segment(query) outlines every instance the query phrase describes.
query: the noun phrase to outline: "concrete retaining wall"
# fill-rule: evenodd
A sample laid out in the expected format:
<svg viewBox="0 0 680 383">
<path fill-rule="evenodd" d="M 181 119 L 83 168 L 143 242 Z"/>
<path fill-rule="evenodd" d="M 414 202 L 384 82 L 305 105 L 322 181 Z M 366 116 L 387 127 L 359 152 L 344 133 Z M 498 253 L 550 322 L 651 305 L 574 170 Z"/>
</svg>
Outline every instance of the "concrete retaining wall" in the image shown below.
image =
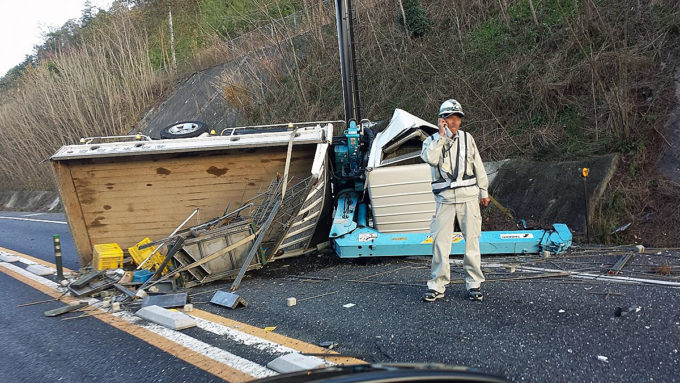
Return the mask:
<svg viewBox="0 0 680 383">
<path fill-rule="evenodd" d="M 676 105 L 672 112 L 666 127 L 666 133 L 664 137 L 666 146 L 661 160 L 659 163 L 659 171 L 667 178 L 679 184 L 680 184 L 680 68 L 676 68 L 674 81 L 675 85 L 675 97 Z"/>
<path fill-rule="evenodd" d="M 47 191 L 8 191 L 4 192 L 0 192 L 0 210 L 11 211 L 11 210 L 22 211 L 49 211 L 53 212 L 62 210 L 62 206 L 57 192 Z"/>
<path fill-rule="evenodd" d="M 585 226 L 585 194 L 589 200 L 591 218 L 594 205 L 603 196 L 607 185 L 616 170 L 619 155 L 613 154 L 604 156 L 587 158 L 578 161 L 562 162 L 543 162 L 520 160 L 512 160 L 502 163 L 490 186 L 490 194 L 505 207 L 511 210 L 517 219 L 523 218 L 541 226 L 547 226 L 553 223 L 565 223 L 573 230 L 582 231 Z M 584 184 L 580 169 L 584 167 L 590 168 L 590 175 L 587 181 L 587 195 L 584 191 Z"/>
</svg>

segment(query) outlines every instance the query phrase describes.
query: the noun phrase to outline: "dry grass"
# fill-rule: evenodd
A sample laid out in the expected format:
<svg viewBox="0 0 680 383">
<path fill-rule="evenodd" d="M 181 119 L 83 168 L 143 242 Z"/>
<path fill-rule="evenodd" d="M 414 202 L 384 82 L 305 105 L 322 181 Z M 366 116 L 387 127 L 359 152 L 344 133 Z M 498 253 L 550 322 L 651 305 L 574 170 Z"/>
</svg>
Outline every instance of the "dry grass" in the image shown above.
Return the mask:
<svg viewBox="0 0 680 383">
<path fill-rule="evenodd" d="M 5 189 L 33 189 L 44 190 L 53 188 L 51 172 L 47 163 L 40 162 L 49 157 L 62 145 L 77 143 L 80 137 L 125 134 L 131 129 L 142 114 L 163 92 L 167 86 L 169 78 L 153 69 L 147 56 L 148 48 L 144 33 L 136 24 L 130 13 L 120 12 L 113 15 L 106 26 L 98 29 L 92 39 L 66 51 L 55 52 L 51 58 L 34 67 L 29 67 L 16 89 L 0 107 L 0 128 L 5 139 L 0 142 L 0 153 L 4 160 L 0 165 L 0 181 Z"/>
<path fill-rule="evenodd" d="M 357 50 L 359 62 L 363 115 L 375 120 L 387 118 L 397 106 L 432 121 L 440 101 L 453 96 L 463 102 L 469 116 L 465 127 L 475 134 L 488 159 L 499 159 L 516 156 L 543 159 L 563 159 L 624 149 L 628 151 L 653 131 L 647 128 L 649 119 L 665 116 L 668 111 L 667 91 L 671 66 L 660 67 L 678 41 L 671 16 L 659 21 L 661 13 L 680 15 L 678 7 L 662 2 L 606 2 L 562 0 L 534 1 L 538 26 L 527 1 L 475 2 L 461 1 L 420 1 L 432 20 L 430 32 L 420 38 L 407 38 L 406 30 L 394 20 L 401 12 L 399 0 L 378 0 L 358 6 Z M 247 51 L 266 46 L 274 47 L 277 64 L 264 69 L 261 64 L 269 53 L 246 62 L 237 81 L 229 74 L 224 81 L 225 88 L 250 89 L 252 94 L 235 102 L 242 105 L 247 118 L 252 123 L 290 121 L 308 118 L 327 119 L 343 118 L 335 32 L 332 20 L 332 8 L 315 14 L 305 14 L 294 30 L 282 24 L 266 33 L 256 32 L 248 34 Z M 289 38 L 303 32 L 307 34 L 302 55 Z M 658 22 L 669 24 L 662 28 Z"/>
</svg>

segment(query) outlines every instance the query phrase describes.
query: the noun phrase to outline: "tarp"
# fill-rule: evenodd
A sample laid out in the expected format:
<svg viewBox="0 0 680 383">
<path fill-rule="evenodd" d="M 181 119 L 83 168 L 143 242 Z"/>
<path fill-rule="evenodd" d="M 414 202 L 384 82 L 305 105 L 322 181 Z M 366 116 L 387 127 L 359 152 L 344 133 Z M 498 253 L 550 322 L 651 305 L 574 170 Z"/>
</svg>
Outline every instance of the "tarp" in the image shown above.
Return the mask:
<svg viewBox="0 0 680 383">
<path fill-rule="evenodd" d="M 401 109 L 396 109 L 389 124 L 382 132 L 378 133 L 373 141 L 370 152 L 368 161 L 367 170 L 380 167 L 382 159 L 382 149 L 392 141 L 396 137 L 401 136 L 411 129 L 423 128 L 429 134 L 435 134 L 439 129 L 434 125 Z"/>
</svg>

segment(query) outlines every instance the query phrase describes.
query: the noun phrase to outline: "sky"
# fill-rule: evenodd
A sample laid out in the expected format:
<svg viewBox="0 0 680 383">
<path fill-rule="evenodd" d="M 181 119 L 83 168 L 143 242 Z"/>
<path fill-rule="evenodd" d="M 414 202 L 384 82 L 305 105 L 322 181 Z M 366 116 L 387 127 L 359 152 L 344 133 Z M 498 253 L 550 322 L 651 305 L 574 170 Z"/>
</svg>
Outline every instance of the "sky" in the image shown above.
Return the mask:
<svg viewBox="0 0 680 383">
<path fill-rule="evenodd" d="M 33 54 L 33 46 L 42 44 L 45 40 L 44 35 L 52 29 L 57 29 L 70 19 L 77 19 L 81 17 L 86 0 L 0 0 L 0 77 L 4 76 L 9 69 L 24 61 L 26 55 Z M 112 0 L 89 0 L 93 7 L 106 9 L 110 7 Z"/>
</svg>

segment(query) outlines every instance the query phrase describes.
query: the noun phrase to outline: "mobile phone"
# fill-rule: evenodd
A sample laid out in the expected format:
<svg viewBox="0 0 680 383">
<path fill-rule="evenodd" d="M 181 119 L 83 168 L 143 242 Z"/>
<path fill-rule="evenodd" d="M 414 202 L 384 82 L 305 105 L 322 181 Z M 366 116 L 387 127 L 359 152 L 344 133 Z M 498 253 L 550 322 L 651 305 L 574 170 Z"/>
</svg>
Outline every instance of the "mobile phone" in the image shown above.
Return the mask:
<svg viewBox="0 0 680 383">
<path fill-rule="evenodd" d="M 448 124 L 444 123 L 444 125 L 445 133 L 448 138 L 452 138 L 453 136 L 453 135 L 448 126 Z"/>
</svg>

